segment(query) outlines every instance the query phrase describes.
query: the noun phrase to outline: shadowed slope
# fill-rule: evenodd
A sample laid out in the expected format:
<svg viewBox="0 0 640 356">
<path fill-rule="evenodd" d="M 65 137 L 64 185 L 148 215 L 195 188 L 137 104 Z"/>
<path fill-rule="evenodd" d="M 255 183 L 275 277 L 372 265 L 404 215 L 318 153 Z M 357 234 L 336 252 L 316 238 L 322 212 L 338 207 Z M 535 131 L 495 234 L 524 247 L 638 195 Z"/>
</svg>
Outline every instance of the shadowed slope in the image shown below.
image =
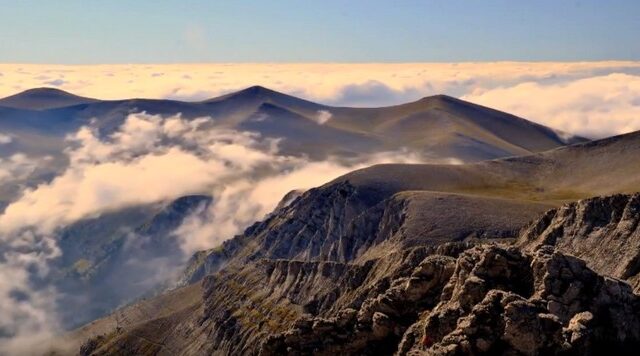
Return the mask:
<svg viewBox="0 0 640 356">
<path fill-rule="evenodd" d="M 43 110 L 62 107 L 95 102 L 99 101 L 97 99 L 82 97 L 54 88 L 42 88 L 30 89 L 17 94 L 0 99 L 0 106 L 20 109 Z"/>
</svg>

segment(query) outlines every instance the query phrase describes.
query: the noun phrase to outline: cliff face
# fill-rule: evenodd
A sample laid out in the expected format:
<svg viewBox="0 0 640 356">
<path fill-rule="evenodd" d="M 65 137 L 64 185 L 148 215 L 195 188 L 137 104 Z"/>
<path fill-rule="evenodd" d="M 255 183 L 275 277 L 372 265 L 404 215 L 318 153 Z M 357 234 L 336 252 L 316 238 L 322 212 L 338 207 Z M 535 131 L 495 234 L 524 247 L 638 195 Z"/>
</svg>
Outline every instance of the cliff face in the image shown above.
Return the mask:
<svg viewBox="0 0 640 356">
<path fill-rule="evenodd" d="M 525 250 L 533 251 L 545 245 L 552 246 L 559 251 L 576 256 L 586 261 L 589 266 L 600 273 L 614 277 L 629 280 L 638 292 L 640 288 L 640 220 L 640 193 L 631 195 L 616 195 L 582 200 L 548 212 L 540 219 L 534 222 L 524 229 L 518 240 L 517 244 Z"/>
<path fill-rule="evenodd" d="M 251 226 L 242 234 L 226 241 L 218 248 L 196 254 L 189 263 L 182 281 L 182 286 L 191 283 L 229 264 L 254 261 L 260 258 L 301 260 L 308 261 L 361 262 L 386 255 L 390 251 L 398 251 L 412 246 L 435 245 L 446 242 L 473 239 L 514 238 L 523 225 L 550 207 L 543 204 L 506 199 L 480 197 L 468 195 L 430 192 L 397 192 L 380 187 L 364 187 L 341 181 L 333 184 L 310 190 L 283 208 L 276 211 L 264 220 Z"/>
</svg>

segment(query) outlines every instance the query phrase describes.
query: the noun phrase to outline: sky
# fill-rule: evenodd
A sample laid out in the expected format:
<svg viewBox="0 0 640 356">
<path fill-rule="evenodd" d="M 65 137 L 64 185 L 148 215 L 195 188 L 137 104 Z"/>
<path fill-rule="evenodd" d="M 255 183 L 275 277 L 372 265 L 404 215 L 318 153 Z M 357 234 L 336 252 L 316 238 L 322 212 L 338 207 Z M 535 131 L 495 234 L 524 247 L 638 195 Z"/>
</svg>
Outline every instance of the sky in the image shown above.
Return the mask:
<svg viewBox="0 0 640 356">
<path fill-rule="evenodd" d="M 454 62 L 477 61 L 562 61 L 639 60 L 640 52 L 637 36 L 640 31 L 640 2 L 636 0 L 582 1 L 547 0 L 531 1 L 492 0 L 478 1 L 457 0 L 437 1 L 433 0 L 413 1 L 346 0 L 308 1 L 285 0 L 273 1 L 146 1 L 28 0 L 16 1 L 0 0 L 0 31 L 1 37 L 0 63 L 63 63 L 67 64 L 213 62 Z"/>
</svg>

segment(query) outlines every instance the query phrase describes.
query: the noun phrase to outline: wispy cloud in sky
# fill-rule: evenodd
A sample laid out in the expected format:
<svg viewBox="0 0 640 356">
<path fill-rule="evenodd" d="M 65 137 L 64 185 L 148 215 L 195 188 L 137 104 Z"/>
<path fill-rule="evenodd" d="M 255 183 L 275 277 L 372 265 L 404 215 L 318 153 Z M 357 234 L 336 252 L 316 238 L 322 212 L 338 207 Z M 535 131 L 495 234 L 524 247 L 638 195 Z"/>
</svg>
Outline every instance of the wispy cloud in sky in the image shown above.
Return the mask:
<svg viewBox="0 0 640 356">
<path fill-rule="evenodd" d="M 105 99 L 143 98 L 166 98 L 191 101 L 205 99 L 254 85 L 260 85 L 322 103 L 340 106 L 381 106 L 398 104 L 418 99 L 425 96 L 444 93 L 515 114 L 564 131 L 595 137 L 640 130 L 640 62 L 566 62 L 562 63 L 542 62 L 496 62 L 492 63 L 414 63 L 392 64 L 183 64 L 89 65 L 85 66 L 0 64 L 3 79 L 0 83 L 0 96 L 7 96 L 26 89 L 52 85 L 75 94 Z"/>
</svg>

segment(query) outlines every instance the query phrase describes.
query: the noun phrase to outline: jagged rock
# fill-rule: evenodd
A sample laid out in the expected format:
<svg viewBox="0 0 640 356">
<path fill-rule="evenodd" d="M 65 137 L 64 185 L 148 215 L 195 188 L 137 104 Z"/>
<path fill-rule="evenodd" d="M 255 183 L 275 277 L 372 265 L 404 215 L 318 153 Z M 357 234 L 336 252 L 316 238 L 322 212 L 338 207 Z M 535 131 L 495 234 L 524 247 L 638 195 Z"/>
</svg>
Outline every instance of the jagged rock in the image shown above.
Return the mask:
<svg viewBox="0 0 640 356">
<path fill-rule="evenodd" d="M 634 294 L 629 285 L 624 282 L 599 275 L 587 267 L 585 262 L 574 257 L 555 252 L 549 247 L 540 248 L 531 256 L 520 253 L 516 250 L 493 247 L 477 247 L 462 254 L 457 260 L 455 272 L 442 295 L 442 301 L 425 319 L 421 342 L 416 342 L 410 347 L 404 343 L 399 351 L 410 354 L 424 352 L 435 355 L 484 354 L 519 354 L 530 355 L 553 354 L 596 354 L 606 349 L 627 353 L 640 345 L 640 297 Z M 531 277 L 524 283 L 517 284 L 501 283 L 495 284 L 477 276 L 486 276 L 489 272 L 499 280 L 508 271 L 516 271 Z M 496 265 L 505 266 L 504 259 L 516 263 L 509 268 L 496 269 Z M 411 340 L 418 340 L 417 335 L 412 335 Z M 495 263 L 486 263 L 489 261 L 502 261 Z"/>
<path fill-rule="evenodd" d="M 364 301 L 356 316 L 356 311 L 350 308 L 341 310 L 336 317 L 327 319 L 316 318 L 312 329 L 295 327 L 282 335 L 267 339 L 262 347 L 261 354 L 266 355 L 278 354 L 284 350 L 291 354 L 322 353 L 338 352 L 342 354 L 365 354 L 385 351 L 394 352 L 398 342 L 408 328 L 418 317 L 419 312 L 434 305 L 438 300 L 443 287 L 453 273 L 454 259 L 447 256 L 436 255 L 427 257 L 414 268 L 408 277 L 400 277 L 393 281 L 388 289 L 383 293 Z M 322 340 L 333 340 L 327 345 L 323 345 Z M 316 323 L 327 326 L 324 328 L 315 327 Z M 344 338 L 336 338 L 336 334 L 344 335 Z M 295 338 L 290 336 L 296 334 Z"/>
<path fill-rule="evenodd" d="M 491 247 L 476 247 L 465 252 L 458 258 L 453 276 L 444 288 L 442 295 L 442 301 L 427 318 L 425 334 L 432 340 L 439 340 L 454 329 L 459 318 L 468 313 L 475 304 L 482 300 L 487 292 L 492 289 L 498 289 L 512 291 L 521 295 L 528 296 L 532 291 L 532 276 L 528 266 L 529 262 L 527 257 L 521 254 L 515 248 L 503 249 L 493 246 Z"/>
<path fill-rule="evenodd" d="M 510 292 L 496 290 L 492 290 L 487 293 L 482 301 L 475 306 L 468 315 L 460 319 L 455 330 L 447 335 L 437 344 L 428 350 L 428 354 L 439 355 L 474 354 L 518 354 L 533 355 L 561 349 L 563 344 L 561 336 L 562 327 L 559 321 L 551 315 L 545 313 L 544 308 L 528 301 L 520 296 Z"/>
<path fill-rule="evenodd" d="M 545 210 L 548 206 L 516 200 L 432 192 L 396 192 L 393 187 L 356 185 L 347 180 L 328 183 L 324 186 L 307 191 L 287 205 L 282 206 L 260 222 L 253 224 L 240 235 L 226 241 L 218 248 L 196 254 L 191 258 L 180 285 L 192 284 L 206 275 L 214 273 L 231 263 L 249 263 L 264 258 L 308 261 L 359 262 L 383 257 L 390 251 L 398 251 L 417 246 L 435 246 L 448 242 L 474 239 L 515 238 L 522 226 Z"/>
<path fill-rule="evenodd" d="M 528 251 L 533 251 L 544 246 L 553 246 L 559 251 L 576 256 L 586 261 L 589 267 L 602 274 L 617 278 L 629 280 L 637 290 L 640 286 L 640 210 L 640 192 L 632 195 L 617 195 L 587 199 L 565 205 L 561 208 L 548 211 L 543 217 L 532 223 L 523 230 L 518 238 L 517 245 Z"/>
</svg>

